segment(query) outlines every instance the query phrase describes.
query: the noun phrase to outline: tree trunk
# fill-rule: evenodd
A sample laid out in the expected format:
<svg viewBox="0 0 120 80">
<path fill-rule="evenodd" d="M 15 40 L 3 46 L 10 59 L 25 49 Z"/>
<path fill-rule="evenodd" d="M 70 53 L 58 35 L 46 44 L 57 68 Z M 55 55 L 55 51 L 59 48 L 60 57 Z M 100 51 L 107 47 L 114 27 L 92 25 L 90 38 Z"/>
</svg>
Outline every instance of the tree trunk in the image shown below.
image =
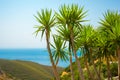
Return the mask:
<svg viewBox="0 0 120 80">
<path fill-rule="evenodd" d="M 74 77 L 74 75 L 72 65 L 72 56 L 70 56 L 70 64 L 71 76 L 71 80 L 75 80 Z"/>
<path fill-rule="evenodd" d="M 92 49 L 90 47 L 90 51 L 91 55 L 90 54 L 91 58 L 91 61 L 95 72 L 97 76 L 98 80 L 101 80 L 100 73 L 98 73 L 96 66 L 92 57 Z"/>
<path fill-rule="evenodd" d="M 73 28 L 69 26 L 70 34 L 71 44 L 73 53 L 74 53 L 77 64 L 79 73 L 79 76 L 81 80 L 85 80 L 83 73 L 82 66 L 81 68 L 80 62 L 77 56 L 74 44 L 74 40 L 73 33 L 74 35 L 73 30 Z"/>
<path fill-rule="evenodd" d="M 101 73 L 98 73 L 96 66 L 93 61 L 92 62 L 94 69 L 95 72 L 97 76 L 98 80 L 102 80 L 101 79 L 99 74 Z"/>
<path fill-rule="evenodd" d="M 118 72 L 119 80 L 120 80 L 120 46 L 117 46 L 117 50 L 118 58 Z"/>
<path fill-rule="evenodd" d="M 99 63 L 100 63 L 98 72 L 101 73 L 101 72 L 101 57 L 99 61 L 100 61 Z"/>
<path fill-rule="evenodd" d="M 48 31 L 46 31 L 46 37 L 47 47 L 50 59 L 52 66 L 54 75 L 56 79 L 56 80 L 60 80 L 58 73 L 57 68 L 54 62 L 51 51 L 49 41 Z"/>
<path fill-rule="evenodd" d="M 74 78 L 74 74 L 72 66 L 72 58 L 71 49 L 70 45 L 71 46 L 69 41 L 69 52 L 70 60 L 70 64 L 71 76 L 71 80 L 76 80 Z"/>
<path fill-rule="evenodd" d="M 101 57 L 100 59 L 100 63 L 98 72 L 101 78 L 101 65 L 102 67 L 101 62 Z"/>
<path fill-rule="evenodd" d="M 55 64 L 57 67 L 59 60 L 59 56 Z"/>
<path fill-rule="evenodd" d="M 94 80 L 94 79 L 89 69 L 86 58 L 85 57 L 84 55 L 85 63 L 85 64 L 87 71 L 88 75 L 90 79 L 90 80 Z"/>
<path fill-rule="evenodd" d="M 108 80 L 113 80 L 112 79 L 110 70 L 110 65 L 108 57 L 107 58 L 107 62 L 106 60 L 107 64 L 107 68 Z M 111 79 L 110 79 L 110 78 L 111 78 Z"/>
<path fill-rule="evenodd" d="M 80 62 L 77 56 L 76 51 L 74 51 L 77 64 L 79 72 L 79 76 L 81 80 L 85 80 L 83 73 L 82 66 L 81 68 Z"/>
</svg>

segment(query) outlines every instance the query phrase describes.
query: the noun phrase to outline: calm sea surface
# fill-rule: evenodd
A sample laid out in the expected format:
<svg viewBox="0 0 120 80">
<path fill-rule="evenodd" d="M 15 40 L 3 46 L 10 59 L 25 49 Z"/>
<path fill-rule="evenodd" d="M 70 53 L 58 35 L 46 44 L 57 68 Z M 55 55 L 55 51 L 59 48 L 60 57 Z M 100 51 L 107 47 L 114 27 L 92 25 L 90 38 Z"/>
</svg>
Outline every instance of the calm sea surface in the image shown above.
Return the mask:
<svg viewBox="0 0 120 80">
<path fill-rule="evenodd" d="M 50 66 L 51 65 L 50 62 L 47 50 L 45 49 L 0 49 L 0 58 L 4 59 L 15 60 L 23 60 L 30 61 L 38 63 L 45 65 L 49 65 Z M 69 64 L 69 62 L 67 62 L 59 61 L 59 62 L 58 66 L 65 67 L 67 67 Z"/>
</svg>

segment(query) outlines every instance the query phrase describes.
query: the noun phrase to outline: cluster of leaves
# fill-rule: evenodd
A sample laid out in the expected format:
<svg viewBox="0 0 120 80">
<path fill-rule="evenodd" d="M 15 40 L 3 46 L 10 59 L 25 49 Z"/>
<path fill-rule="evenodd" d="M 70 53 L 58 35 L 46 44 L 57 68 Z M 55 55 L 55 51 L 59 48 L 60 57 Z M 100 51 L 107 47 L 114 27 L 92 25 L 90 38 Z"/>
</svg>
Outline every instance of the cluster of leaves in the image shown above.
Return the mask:
<svg viewBox="0 0 120 80">
<path fill-rule="evenodd" d="M 84 66 L 87 70 L 87 74 L 89 74 L 87 78 L 92 80 L 97 79 L 97 80 L 101 80 L 101 69 L 96 66 L 96 62 L 97 60 L 100 64 L 99 66 L 100 68 L 102 64 L 101 63 L 105 61 L 107 66 L 107 74 L 108 80 L 110 80 L 112 77 L 110 69 L 110 60 L 111 62 L 112 58 L 116 58 L 120 57 L 120 16 L 119 12 L 109 11 L 107 11 L 104 15 L 103 14 L 104 18 L 100 20 L 100 27 L 98 27 L 95 29 L 94 30 L 94 26 L 90 25 L 91 24 L 83 25 L 82 22 L 88 21 L 83 19 L 86 15 L 86 12 L 83 7 L 79 7 L 78 5 L 71 4 L 73 5 L 62 5 L 59 10 L 59 12 L 55 12 L 55 15 L 52 16 L 52 11 L 50 10 L 41 10 L 41 13 L 37 12 L 38 16 L 35 16 L 37 20 L 41 25 L 38 25 L 37 27 L 36 34 L 38 34 L 38 32 L 42 32 L 42 37 L 44 33 L 46 34 L 46 38 L 47 46 L 50 57 L 50 58 L 54 71 L 56 79 L 59 80 L 59 76 L 56 75 L 57 73 L 57 71 L 55 67 L 53 66 L 57 66 L 57 65 L 60 59 L 61 60 L 65 61 L 70 60 L 70 75 L 72 80 L 74 80 L 74 76 L 75 77 L 77 76 L 73 74 L 75 73 L 79 73 L 79 75 L 78 79 L 85 80 L 83 70 L 82 71 L 83 65 L 82 68 L 79 59 L 78 61 L 77 51 L 80 50 L 82 58 L 83 58 Z M 57 26 L 57 34 L 53 35 L 53 38 L 54 44 L 51 43 L 50 38 L 50 32 L 52 27 L 54 27 Z M 72 57 L 75 57 L 78 70 L 77 72 L 75 71 L 73 71 L 72 64 Z M 93 73 L 89 68 L 88 66 L 92 66 L 93 70 L 96 75 L 96 77 L 92 76 L 94 74 Z M 53 50 L 50 49 L 52 46 Z"/>
</svg>

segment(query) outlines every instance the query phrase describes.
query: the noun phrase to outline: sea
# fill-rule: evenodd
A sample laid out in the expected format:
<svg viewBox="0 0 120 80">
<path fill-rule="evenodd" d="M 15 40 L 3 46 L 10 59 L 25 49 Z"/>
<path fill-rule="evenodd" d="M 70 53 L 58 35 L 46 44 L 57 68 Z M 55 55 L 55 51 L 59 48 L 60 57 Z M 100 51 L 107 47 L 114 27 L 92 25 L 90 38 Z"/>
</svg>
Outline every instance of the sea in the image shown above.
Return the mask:
<svg viewBox="0 0 120 80">
<path fill-rule="evenodd" d="M 42 48 L 40 49 L 0 49 L 0 59 L 16 60 L 30 61 L 45 65 L 50 66 L 51 66 L 50 60 L 49 57 L 47 50 L 48 49 Z M 65 67 L 69 66 L 69 61 L 64 62 L 66 61 L 62 61 L 60 60 L 58 64 L 58 66 L 63 67 Z M 74 61 L 75 61 L 74 57 L 73 60 Z"/>
</svg>

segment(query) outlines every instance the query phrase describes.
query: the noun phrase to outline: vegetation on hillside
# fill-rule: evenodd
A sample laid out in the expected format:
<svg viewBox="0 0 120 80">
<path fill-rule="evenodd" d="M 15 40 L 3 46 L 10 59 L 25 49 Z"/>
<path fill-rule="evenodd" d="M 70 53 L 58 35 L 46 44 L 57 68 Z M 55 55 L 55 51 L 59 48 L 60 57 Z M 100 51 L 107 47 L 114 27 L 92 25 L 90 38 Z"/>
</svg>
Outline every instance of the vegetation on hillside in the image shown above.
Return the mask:
<svg viewBox="0 0 120 80">
<path fill-rule="evenodd" d="M 15 80 L 49 80 L 53 78 L 53 76 L 52 67 L 48 66 L 42 65 L 28 61 L 13 60 L 6 60 L 0 59 L 0 67 L 4 72 L 4 74 L 5 72 L 7 76 Z M 64 70 L 62 68 L 58 68 L 60 72 L 61 71 Z"/>
<path fill-rule="evenodd" d="M 106 61 L 99 63 L 101 62 L 96 61 L 95 65 L 96 65 L 97 70 L 101 72 L 99 72 L 100 74 L 101 80 L 107 79 L 107 75 L 108 77 L 107 72 L 107 68 Z M 116 79 L 115 78 L 118 74 L 118 67 L 117 69 L 118 63 L 111 63 L 110 65 L 110 69 L 113 80 L 118 80 Z M 61 74 L 61 80 L 67 80 L 65 79 L 71 80 L 71 79 L 70 75 L 71 77 L 70 66 L 68 66 L 68 68 L 67 66 Z M 82 58 L 80 58 L 81 65 L 83 69 L 84 77 L 85 75 L 85 80 L 92 80 L 90 74 L 88 72 L 86 67 L 85 66 L 84 59 Z M 73 70 L 75 74 L 73 75 L 75 75 L 74 79 L 76 80 L 80 80 L 79 76 L 79 72 L 78 72 L 76 63 L 74 61 L 73 64 Z M 93 65 L 90 64 L 88 67 L 89 67 L 89 70 L 91 73 L 93 80 L 97 80 L 97 76 L 95 72 L 94 73 Z M 101 64 L 101 68 L 100 66 Z"/>
<path fill-rule="evenodd" d="M 70 73 L 69 77 L 71 77 L 71 80 L 76 80 L 76 76 L 80 76 L 78 78 L 78 80 L 86 80 L 86 79 L 85 75 L 88 74 L 87 79 L 90 80 L 101 80 L 103 79 L 101 73 L 102 73 L 101 69 L 103 64 L 101 63 L 106 62 L 107 76 L 108 80 L 112 79 L 113 76 L 111 70 L 111 63 L 113 59 L 116 59 L 116 62 L 118 59 L 118 72 L 119 80 L 120 80 L 120 13 L 117 11 L 107 11 L 102 15 L 104 16 L 103 19 L 100 19 L 99 24 L 99 26 L 95 28 L 93 25 L 88 24 L 84 24 L 81 22 L 86 22 L 87 20 L 83 19 L 86 17 L 86 13 L 87 13 L 84 9 L 84 7 L 79 7 L 79 6 L 75 4 L 69 5 L 65 5 L 65 4 L 60 7 L 58 12 L 55 12 L 55 14 L 52 14 L 52 10 L 44 9 L 42 9 L 40 13 L 39 11 L 35 17 L 40 24 L 35 28 L 37 28 L 36 33 L 37 34 L 40 32 L 42 32 L 42 37 L 45 32 L 47 47 L 51 63 L 53 68 L 54 76 L 57 79 L 55 80 L 60 80 L 60 76 L 59 76 L 56 68 L 57 64 L 54 63 L 56 63 L 56 59 L 58 63 L 61 58 L 69 58 L 70 64 Z M 55 27 L 58 34 L 51 35 L 53 36 L 55 35 L 55 39 L 53 44 L 51 45 L 50 38 L 51 38 L 50 33 L 54 27 Z M 77 73 L 73 68 L 72 59 L 74 56 L 76 61 L 75 61 L 77 69 Z M 79 61 L 79 57 L 77 55 L 77 51 L 80 51 L 82 59 L 83 59 L 84 65 L 81 62 L 81 58 Z M 55 45 L 54 50 L 55 48 L 56 52 L 52 52 L 51 50 L 52 45 L 54 45 Z M 56 44 L 57 37 L 62 39 L 58 39 L 58 42 L 62 42 L 59 47 L 58 43 L 57 45 Z M 94 76 L 93 77 L 93 72 L 96 75 Z M 66 46 L 66 48 L 61 47 L 63 46 Z M 85 73 L 84 69 L 85 67 L 86 71 Z M 96 62 L 99 62 L 99 65 L 97 65 L 98 63 Z M 58 51 L 61 51 L 59 54 Z M 64 54 L 62 53 L 65 52 L 66 54 Z M 68 57 L 66 57 L 66 55 L 67 53 L 67 55 Z M 75 74 L 78 73 L 78 75 Z M 63 59 L 66 60 L 67 60 L 67 59 Z"/>
</svg>

